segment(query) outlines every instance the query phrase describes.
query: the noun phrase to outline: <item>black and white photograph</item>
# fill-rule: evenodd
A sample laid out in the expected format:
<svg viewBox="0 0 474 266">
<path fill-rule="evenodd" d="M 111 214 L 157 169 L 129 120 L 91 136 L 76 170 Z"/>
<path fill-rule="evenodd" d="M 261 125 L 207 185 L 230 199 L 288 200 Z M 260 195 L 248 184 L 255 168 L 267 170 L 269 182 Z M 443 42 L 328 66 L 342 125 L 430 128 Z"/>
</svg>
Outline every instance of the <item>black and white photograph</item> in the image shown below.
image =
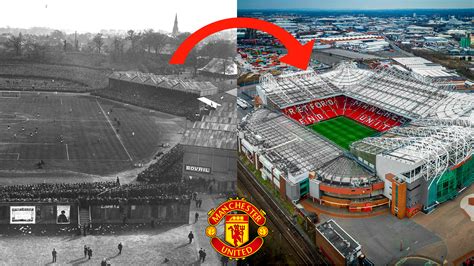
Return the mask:
<svg viewBox="0 0 474 266">
<path fill-rule="evenodd" d="M 236 16 L 236 1 L 205 0 L 201 1 L 98 1 L 23 0 L 1 3 L 0 34 L 0 251 L 0 265 L 160 265 L 219 265 L 222 259 L 212 248 L 205 233 L 208 211 L 235 193 L 236 180 L 237 136 L 236 89 L 237 67 L 234 61 L 236 50 L 236 30 L 221 31 L 200 41 L 188 55 L 184 64 L 169 64 L 170 59 L 180 44 L 194 32 L 212 22 Z"/>
</svg>

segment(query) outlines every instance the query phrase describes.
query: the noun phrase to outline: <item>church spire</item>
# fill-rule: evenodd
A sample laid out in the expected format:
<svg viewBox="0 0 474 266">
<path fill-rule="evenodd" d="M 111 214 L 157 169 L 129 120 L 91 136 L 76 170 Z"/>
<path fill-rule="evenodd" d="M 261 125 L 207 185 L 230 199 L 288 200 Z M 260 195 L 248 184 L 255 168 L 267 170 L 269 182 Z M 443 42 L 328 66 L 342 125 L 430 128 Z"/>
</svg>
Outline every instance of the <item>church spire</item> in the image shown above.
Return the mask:
<svg viewBox="0 0 474 266">
<path fill-rule="evenodd" d="M 172 36 L 176 37 L 179 33 L 178 24 L 177 14 L 176 13 L 175 17 L 173 29 L 172 34 Z"/>
</svg>

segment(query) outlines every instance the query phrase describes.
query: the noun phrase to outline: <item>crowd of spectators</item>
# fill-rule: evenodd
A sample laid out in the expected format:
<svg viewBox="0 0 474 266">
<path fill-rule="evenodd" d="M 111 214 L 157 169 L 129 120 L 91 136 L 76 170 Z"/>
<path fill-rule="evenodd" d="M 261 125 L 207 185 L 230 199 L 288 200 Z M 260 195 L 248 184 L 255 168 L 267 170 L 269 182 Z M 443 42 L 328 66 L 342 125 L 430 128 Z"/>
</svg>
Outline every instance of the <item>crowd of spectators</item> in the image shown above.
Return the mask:
<svg viewBox="0 0 474 266">
<path fill-rule="evenodd" d="M 10 78 L 0 77 L 0 90 L 30 91 L 68 91 L 79 92 L 87 90 L 87 86 L 82 84 L 70 81 L 53 79 L 27 78 Z"/>
<path fill-rule="evenodd" d="M 105 88 L 108 83 L 107 74 L 105 70 L 100 70 L 84 67 L 64 65 L 44 64 L 38 64 L 30 63 L 26 64 L 16 63 L 11 64 L 0 64 L 0 75 L 4 77 L 19 77 L 35 79 L 36 78 L 43 78 L 59 80 L 67 80 L 81 84 L 87 85 L 87 87 L 80 87 L 83 89 L 87 88 L 90 89 L 96 89 Z M 64 88 L 68 91 L 71 89 Z"/>
<path fill-rule="evenodd" d="M 136 84 L 132 84 L 123 82 L 124 84 L 118 84 L 114 85 L 110 88 L 97 90 L 92 93 L 94 95 L 147 108 L 167 113 L 185 117 L 190 120 L 194 121 L 199 119 L 199 103 L 197 99 L 199 96 L 196 94 L 166 89 L 162 89 L 155 87 Z"/>
<path fill-rule="evenodd" d="M 171 149 L 166 153 L 162 155 L 162 157 L 158 159 L 156 163 L 152 164 L 145 170 L 138 174 L 137 181 L 145 181 L 153 183 L 158 183 L 175 182 L 181 180 L 182 163 L 184 152 L 183 146 L 178 144 Z"/>
<path fill-rule="evenodd" d="M 188 184 L 178 182 L 162 184 L 128 184 L 122 185 L 118 182 L 93 182 L 91 183 L 60 183 L 56 184 L 48 183 L 25 185 L 0 186 L 0 202 L 60 202 L 77 203 L 82 206 L 95 205 L 146 204 L 160 204 L 168 202 L 185 201 L 189 201 L 192 192 Z"/>
</svg>

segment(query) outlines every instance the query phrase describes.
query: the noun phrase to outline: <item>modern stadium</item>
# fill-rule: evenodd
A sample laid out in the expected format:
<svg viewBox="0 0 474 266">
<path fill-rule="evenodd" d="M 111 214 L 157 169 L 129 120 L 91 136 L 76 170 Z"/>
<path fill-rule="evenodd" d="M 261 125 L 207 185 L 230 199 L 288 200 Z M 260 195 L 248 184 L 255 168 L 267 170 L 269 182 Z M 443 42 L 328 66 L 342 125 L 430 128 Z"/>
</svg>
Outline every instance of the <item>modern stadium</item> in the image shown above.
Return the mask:
<svg viewBox="0 0 474 266">
<path fill-rule="evenodd" d="M 371 211 L 380 206 L 388 205 L 392 213 L 400 218 L 411 217 L 419 211 L 431 212 L 440 204 L 455 197 L 474 182 L 474 162 L 472 158 L 474 139 L 474 95 L 456 92 L 446 85 L 440 85 L 393 67 L 380 67 L 376 69 L 359 68 L 355 62 L 342 62 L 330 72 L 318 74 L 312 70 L 283 74 L 277 77 L 267 74 L 260 77 L 257 93 L 261 106 L 245 116 L 239 126 L 238 144 L 239 152 L 246 155 L 260 172 L 263 179 L 270 180 L 283 196 L 295 202 L 308 197 L 321 204 L 356 211 Z"/>
</svg>

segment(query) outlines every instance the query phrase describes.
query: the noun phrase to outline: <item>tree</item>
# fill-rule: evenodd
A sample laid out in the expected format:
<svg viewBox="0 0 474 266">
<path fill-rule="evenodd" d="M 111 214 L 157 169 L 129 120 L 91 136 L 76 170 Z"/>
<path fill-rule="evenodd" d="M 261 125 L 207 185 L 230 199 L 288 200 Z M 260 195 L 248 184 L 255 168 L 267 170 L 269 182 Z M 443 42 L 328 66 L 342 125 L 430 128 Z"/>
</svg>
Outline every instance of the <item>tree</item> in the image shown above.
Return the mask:
<svg viewBox="0 0 474 266">
<path fill-rule="evenodd" d="M 112 57 L 115 60 L 121 58 L 123 54 L 124 43 L 122 38 L 117 36 L 115 36 L 112 43 L 113 48 Z"/>
<path fill-rule="evenodd" d="M 143 34 L 142 41 L 143 46 L 146 47 L 148 53 L 151 53 L 151 48 L 153 45 L 153 39 L 155 34 L 153 30 L 154 29 L 148 29 L 150 30 L 145 30 Z"/>
<path fill-rule="evenodd" d="M 100 54 L 102 46 L 104 45 L 103 35 L 100 33 L 98 33 L 98 34 L 94 36 L 93 41 L 95 44 L 99 54 Z"/>
<path fill-rule="evenodd" d="M 152 44 L 155 51 L 155 54 L 158 55 L 159 50 L 169 42 L 169 39 L 167 35 L 159 33 L 154 33 L 152 37 Z"/>
<path fill-rule="evenodd" d="M 8 45 L 9 45 L 14 48 L 15 51 L 17 56 L 20 56 L 22 53 L 22 48 L 24 44 L 24 40 L 21 31 L 17 37 L 16 38 L 13 34 L 8 41 Z"/>
<path fill-rule="evenodd" d="M 141 38 L 142 37 L 141 35 L 143 34 L 139 33 L 137 34 L 135 31 L 131 30 L 130 30 L 126 33 L 128 34 L 127 39 L 131 41 L 131 51 L 135 53 L 136 45 Z"/>
</svg>

